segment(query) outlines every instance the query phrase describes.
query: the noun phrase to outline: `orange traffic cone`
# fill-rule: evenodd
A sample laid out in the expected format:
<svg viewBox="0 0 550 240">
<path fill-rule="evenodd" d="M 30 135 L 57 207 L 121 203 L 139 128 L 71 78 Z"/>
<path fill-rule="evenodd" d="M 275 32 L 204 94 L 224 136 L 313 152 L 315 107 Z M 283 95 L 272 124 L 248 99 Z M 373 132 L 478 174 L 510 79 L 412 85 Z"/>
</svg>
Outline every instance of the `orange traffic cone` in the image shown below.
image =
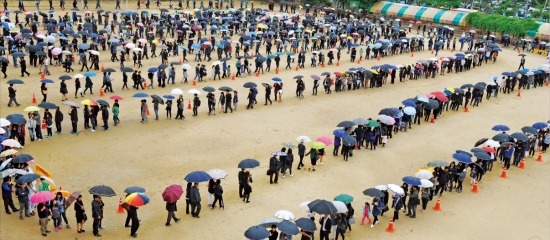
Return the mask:
<svg viewBox="0 0 550 240">
<path fill-rule="evenodd" d="M 521 93 L 519 89 L 518 90 L 517 96 L 520 97 L 521 97 Z"/>
<path fill-rule="evenodd" d="M 434 116 L 431 116 L 430 122 L 431 124 L 435 124 L 435 120 Z"/>
<path fill-rule="evenodd" d="M 188 100 L 188 109 L 192 109 L 190 100 Z"/>
<path fill-rule="evenodd" d="M 341 65 L 339 63 L 339 61 L 337 61 L 336 66 L 337 66 Z"/>
<path fill-rule="evenodd" d="M 146 110 L 146 115 L 149 116 L 150 114 L 150 112 L 148 108 Z"/>
<path fill-rule="evenodd" d="M 550 86 L 550 81 L 546 81 L 545 86 L 548 86 L 546 87 Z"/>
<path fill-rule="evenodd" d="M 414 57 L 414 53 L 411 53 L 411 57 Z"/>
<path fill-rule="evenodd" d="M 232 74 L 231 80 L 235 80 L 236 79 L 235 74 Z"/>
<path fill-rule="evenodd" d="M 72 57 L 72 62 L 75 62 L 75 58 L 73 54 Z"/>
<path fill-rule="evenodd" d="M 325 65 L 323 61 L 322 66 L 322 68 L 325 68 Z"/>
<path fill-rule="evenodd" d="M 465 108 L 464 112 L 469 112 L 469 110 L 468 106 L 465 106 Z"/>
<path fill-rule="evenodd" d="M 45 79 L 45 72 L 42 72 L 41 75 L 41 79 Z"/>
<path fill-rule="evenodd" d="M 475 181 L 474 185 L 471 191 L 471 192 L 476 193 L 480 192 L 478 190 L 478 183 L 479 182 Z"/>
<path fill-rule="evenodd" d="M 360 64 L 360 58 L 357 62 L 357 64 Z"/>
<path fill-rule="evenodd" d="M 539 154 L 536 160 L 537 161 L 539 162 L 543 162 L 542 156 L 542 152 L 539 152 Z"/>
<path fill-rule="evenodd" d="M 123 213 L 125 212 L 123 208 L 122 207 L 122 198 L 120 198 L 119 201 L 117 212 L 118 213 Z"/>
<path fill-rule="evenodd" d="M 517 52 L 520 53 L 520 49 L 518 48 Z"/>
<path fill-rule="evenodd" d="M 380 61 L 381 59 L 379 55 L 378 54 L 377 61 Z"/>
<path fill-rule="evenodd" d="M 258 77 L 260 76 L 260 73 L 258 72 L 256 72 L 255 76 Z"/>
<path fill-rule="evenodd" d="M 525 169 L 525 165 L 524 160 L 523 158 L 520 163 L 518 168 L 521 169 Z"/>
<path fill-rule="evenodd" d="M 434 50 L 431 50 L 431 54 L 434 54 Z"/>
<path fill-rule="evenodd" d="M 277 67 L 275 70 L 275 74 L 279 74 L 279 69 Z"/>
<path fill-rule="evenodd" d="M 182 64 L 182 58 L 180 58 L 179 63 Z"/>
<path fill-rule="evenodd" d="M 506 168 L 503 168 L 503 170 L 500 176 L 500 177 L 505 179 L 506 177 L 507 179 L 507 173 Z"/>
<path fill-rule="evenodd" d="M 100 96 L 103 97 L 105 95 L 104 92 L 103 88 L 100 88 Z"/>
<path fill-rule="evenodd" d="M 32 100 L 32 104 L 37 104 L 37 100 L 34 93 L 33 92 Z"/>
<path fill-rule="evenodd" d="M 295 70 L 295 71 L 299 71 L 299 65 L 297 63 Z"/>
<path fill-rule="evenodd" d="M 144 81 L 143 84 L 143 88 L 145 88 L 146 90 L 147 86 L 147 81 Z"/>
<path fill-rule="evenodd" d="M 395 229 L 394 230 L 394 225 L 393 218 L 391 218 L 388 226 L 386 229 L 386 232 L 394 233 Z"/>
<path fill-rule="evenodd" d="M 46 129 L 46 127 L 47 127 L 44 119 L 42 119 L 41 125 L 41 129 Z"/>
<path fill-rule="evenodd" d="M 104 72 L 104 65 L 102 64 L 101 68 L 101 72 Z"/>
<path fill-rule="evenodd" d="M 441 209 L 440 196 L 437 201 L 435 206 L 433 208 L 434 211 L 441 211 Z"/>
<path fill-rule="evenodd" d="M 197 86 L 197 85 L 195 78 L 192 82 L 192 86 Z"/>
</svg>

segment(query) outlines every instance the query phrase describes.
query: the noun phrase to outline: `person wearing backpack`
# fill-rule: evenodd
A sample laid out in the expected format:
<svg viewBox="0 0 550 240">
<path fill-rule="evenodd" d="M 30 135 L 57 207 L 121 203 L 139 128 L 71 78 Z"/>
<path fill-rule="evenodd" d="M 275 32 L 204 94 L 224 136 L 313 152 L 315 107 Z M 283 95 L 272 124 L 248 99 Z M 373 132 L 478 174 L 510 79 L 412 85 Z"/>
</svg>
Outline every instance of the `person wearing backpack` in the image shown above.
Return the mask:
<svg viewBox="0 0 550 240">
<path fill-rule="evenodd" d="M 336 218 L 336 235 L 335 240 L 339 240 L 338 239 L 339 234 L 341 236 L 343 240 L 345 239 L 345 235 L 344 234 L 346 231 L 348 226 L 348 222 L 346 218 L 345 214 L 338 214 Z"/>
<path fill-rule="evenodd" d="M 218 201 L 219 203 L 219 207 L 223 209 L 224 209 L 223 194 L 223 189 L 221 185 L 221 181 L 219 179 L 217 180 L 216 181 L 214 187 L 214 200 L 211 207 L 213 209 L 215 209 L 215 206 Z"/>
</svg>

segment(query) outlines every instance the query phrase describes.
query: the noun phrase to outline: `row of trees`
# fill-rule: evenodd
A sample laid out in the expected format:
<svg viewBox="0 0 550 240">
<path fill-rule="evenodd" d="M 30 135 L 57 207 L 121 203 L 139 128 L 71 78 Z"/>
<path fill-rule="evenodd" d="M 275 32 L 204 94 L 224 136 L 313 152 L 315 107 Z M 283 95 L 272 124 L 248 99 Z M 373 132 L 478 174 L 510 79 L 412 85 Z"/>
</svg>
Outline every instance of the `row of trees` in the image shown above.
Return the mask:
<svg viewBox="0 0 550 240">
<path fill-rule="evenodd" d="M 491 14 L 489 15 L 477 12 L 475 12 L 467 15 L 465 19 L 466 23 L 471 27 L 475 28 L 489 32 L 494 32 L 504 34 L 509 34 L 518 37 L 522 37 L 526 36 L 529 30 L 535 30 L 538 28 L 539 24 L 532 20 L 531 19 L 523 20 L 513 17 L 507 17 L 497 14 Z"/>
</svg>

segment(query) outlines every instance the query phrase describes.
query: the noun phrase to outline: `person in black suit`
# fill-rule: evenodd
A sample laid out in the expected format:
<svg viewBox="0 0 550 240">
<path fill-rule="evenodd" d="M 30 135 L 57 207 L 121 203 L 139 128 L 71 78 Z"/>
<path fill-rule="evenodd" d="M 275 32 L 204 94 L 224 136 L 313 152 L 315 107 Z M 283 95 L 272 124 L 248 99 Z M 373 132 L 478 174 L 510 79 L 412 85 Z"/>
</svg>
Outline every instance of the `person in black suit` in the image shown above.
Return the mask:
<svg viewBox="0 0 550 240">
<path fill-rule="evenodd" d="M 331 231 L 332 223 L 332 222 L 328 214 L 325 214 L 320 220 L 319 222 L 321 226 L 320 231 L 320 240 L 329 240 L 329 236 Z"/>
<path fill-rule="evenodd" d="M 243 168 L 238 174 L 239 190 L 239 194 L 240 198 L 243 198 L 243 194 L 247 179 L 245 179 L 245 169 Z"/>
<path fill-rule="evenodd" d="M 280 162 L 279 159 L 277 159 L 275 155 L 271 155 L 273 156 L 270 159 L 269 169 L 270 173 L 269 175 L 270 177 L 270 184 L 273 184 L 273 182 L 277 184 L 278 183 L 278 179 L 279 173 L 278 171 L 280 166 Z M 273 177 L 275 174 L 275 178 L 273 181 Z"/>
</svg>

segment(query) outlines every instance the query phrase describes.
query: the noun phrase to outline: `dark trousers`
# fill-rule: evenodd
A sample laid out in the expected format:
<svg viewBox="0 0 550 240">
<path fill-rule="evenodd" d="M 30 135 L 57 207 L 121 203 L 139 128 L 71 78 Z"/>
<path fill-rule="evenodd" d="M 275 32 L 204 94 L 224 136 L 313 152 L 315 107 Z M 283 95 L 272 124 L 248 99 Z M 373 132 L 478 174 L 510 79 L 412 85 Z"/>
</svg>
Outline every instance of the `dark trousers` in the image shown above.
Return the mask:
<svg viewBox="0 0 550 240">
<path fill-rule="evenodd" d="M 3 196 L 3 200 L 5 209 L 6 212 L 10 212 L 9 209 L 10 208 L 11 208 L 13 212 L 14 211 L 18 210 L 15 206 L 13 200 L 14 199 L 10 196 L 5 198 Z"/>
<path fill-rule="evenodd" d="M 421 198 L 422 204 L 422 210 L 425 210 L 427 206 L 429 199 L 427 198 Z"/>
<path fill-rule="evenodd" d="M 76 133 L 77 131 L 77 122 L 76 121 L 72 121 L 72 132 Z"/>
<path fill-rule="evenodd" d="M 199 216 L 201 208 L 201 206 L 200 202 L 191 202 L 191 212 L 192 216 L 196 216 L 195 217 Z"/>
<path fill-rule="evenodd" d="M 244 189 L 245 185 L 243 184 L 239 184 L 239 195 L 241 199 L 243 196 Z"/>
<path fill-rule="evenodd" d="M 140 224 L 138 219 L 137 216 L 135 216 L 130 220 L 132 220 L 131 231 L 131 235 L 137 234 L 136 233 L 139 228 Z"/>
<path fill-rule="evenodd" d="M 128 211 L 125 212 L 127 212 L 127 216 L 125 222 L 125 227 L 130 227 L 130 223 L 131 219 L 130 215 Z"/>
<path fill-rule="evenodd" d="M 94 218 L 93 221 L 93 234 L 95 235 L 99 234 L 99 229 L 100 219 L 98 218 Z"/>
<path fill-rule="evenodd" d="M 329 238 L 330 232 L 328 231 L 322 231 L 321 229 L 320 234 L 320 240 L 329 240 Z"/>
<path fill-rule="evenodd" d="M 180 219 L 176 218 L 175 213 L 174 211 L 169 211 L 168 214 L 166 224 L 170 224 L 172 219 L 177 222 Z"/>
<path fill-rule="evenodd" d="M 212 204 L 212 208 L 214 208 L 217 202 L 219 202 L 219 206 L 222 208 L 224 207 L 223 196 L 224 195 L 218 194 L 214 194 L 214 200 Z"/>
<path fill-rule="evenodd" d="M 56 132 L 60 133 L 62 129 L 61 124 L 61 122 L 55 122 L 56 130 Z"/>
<path fill-rule="evenodd" d="M 187 198 L 186 200 L 186 214 L 189 214 L 190 212 L 190 207 L 191 205 L 189 200 Z"/>
<path fill-rule="evenodd" d="M 299 169 L 304 166 L 303 161 L 304 155 L 299 155 L 300 159 L 298 166 L 298 170 Z"/>
<path fill-rule="evenodd" d="M 395 209 L 394 212 L 393 219 L 394 221 L 399 219 L 399 210 Z"/>
<path fill-rule="evenodd" d="M 275 183 L 279 182 L 278 181 L 279 173 L 280 172 L 276 170 L 274 171 L 270 174 L 270 183 L 276 182 Z M 275 176 L 274 182 L 273 180 L 273 176 Z"/>
</svg>

